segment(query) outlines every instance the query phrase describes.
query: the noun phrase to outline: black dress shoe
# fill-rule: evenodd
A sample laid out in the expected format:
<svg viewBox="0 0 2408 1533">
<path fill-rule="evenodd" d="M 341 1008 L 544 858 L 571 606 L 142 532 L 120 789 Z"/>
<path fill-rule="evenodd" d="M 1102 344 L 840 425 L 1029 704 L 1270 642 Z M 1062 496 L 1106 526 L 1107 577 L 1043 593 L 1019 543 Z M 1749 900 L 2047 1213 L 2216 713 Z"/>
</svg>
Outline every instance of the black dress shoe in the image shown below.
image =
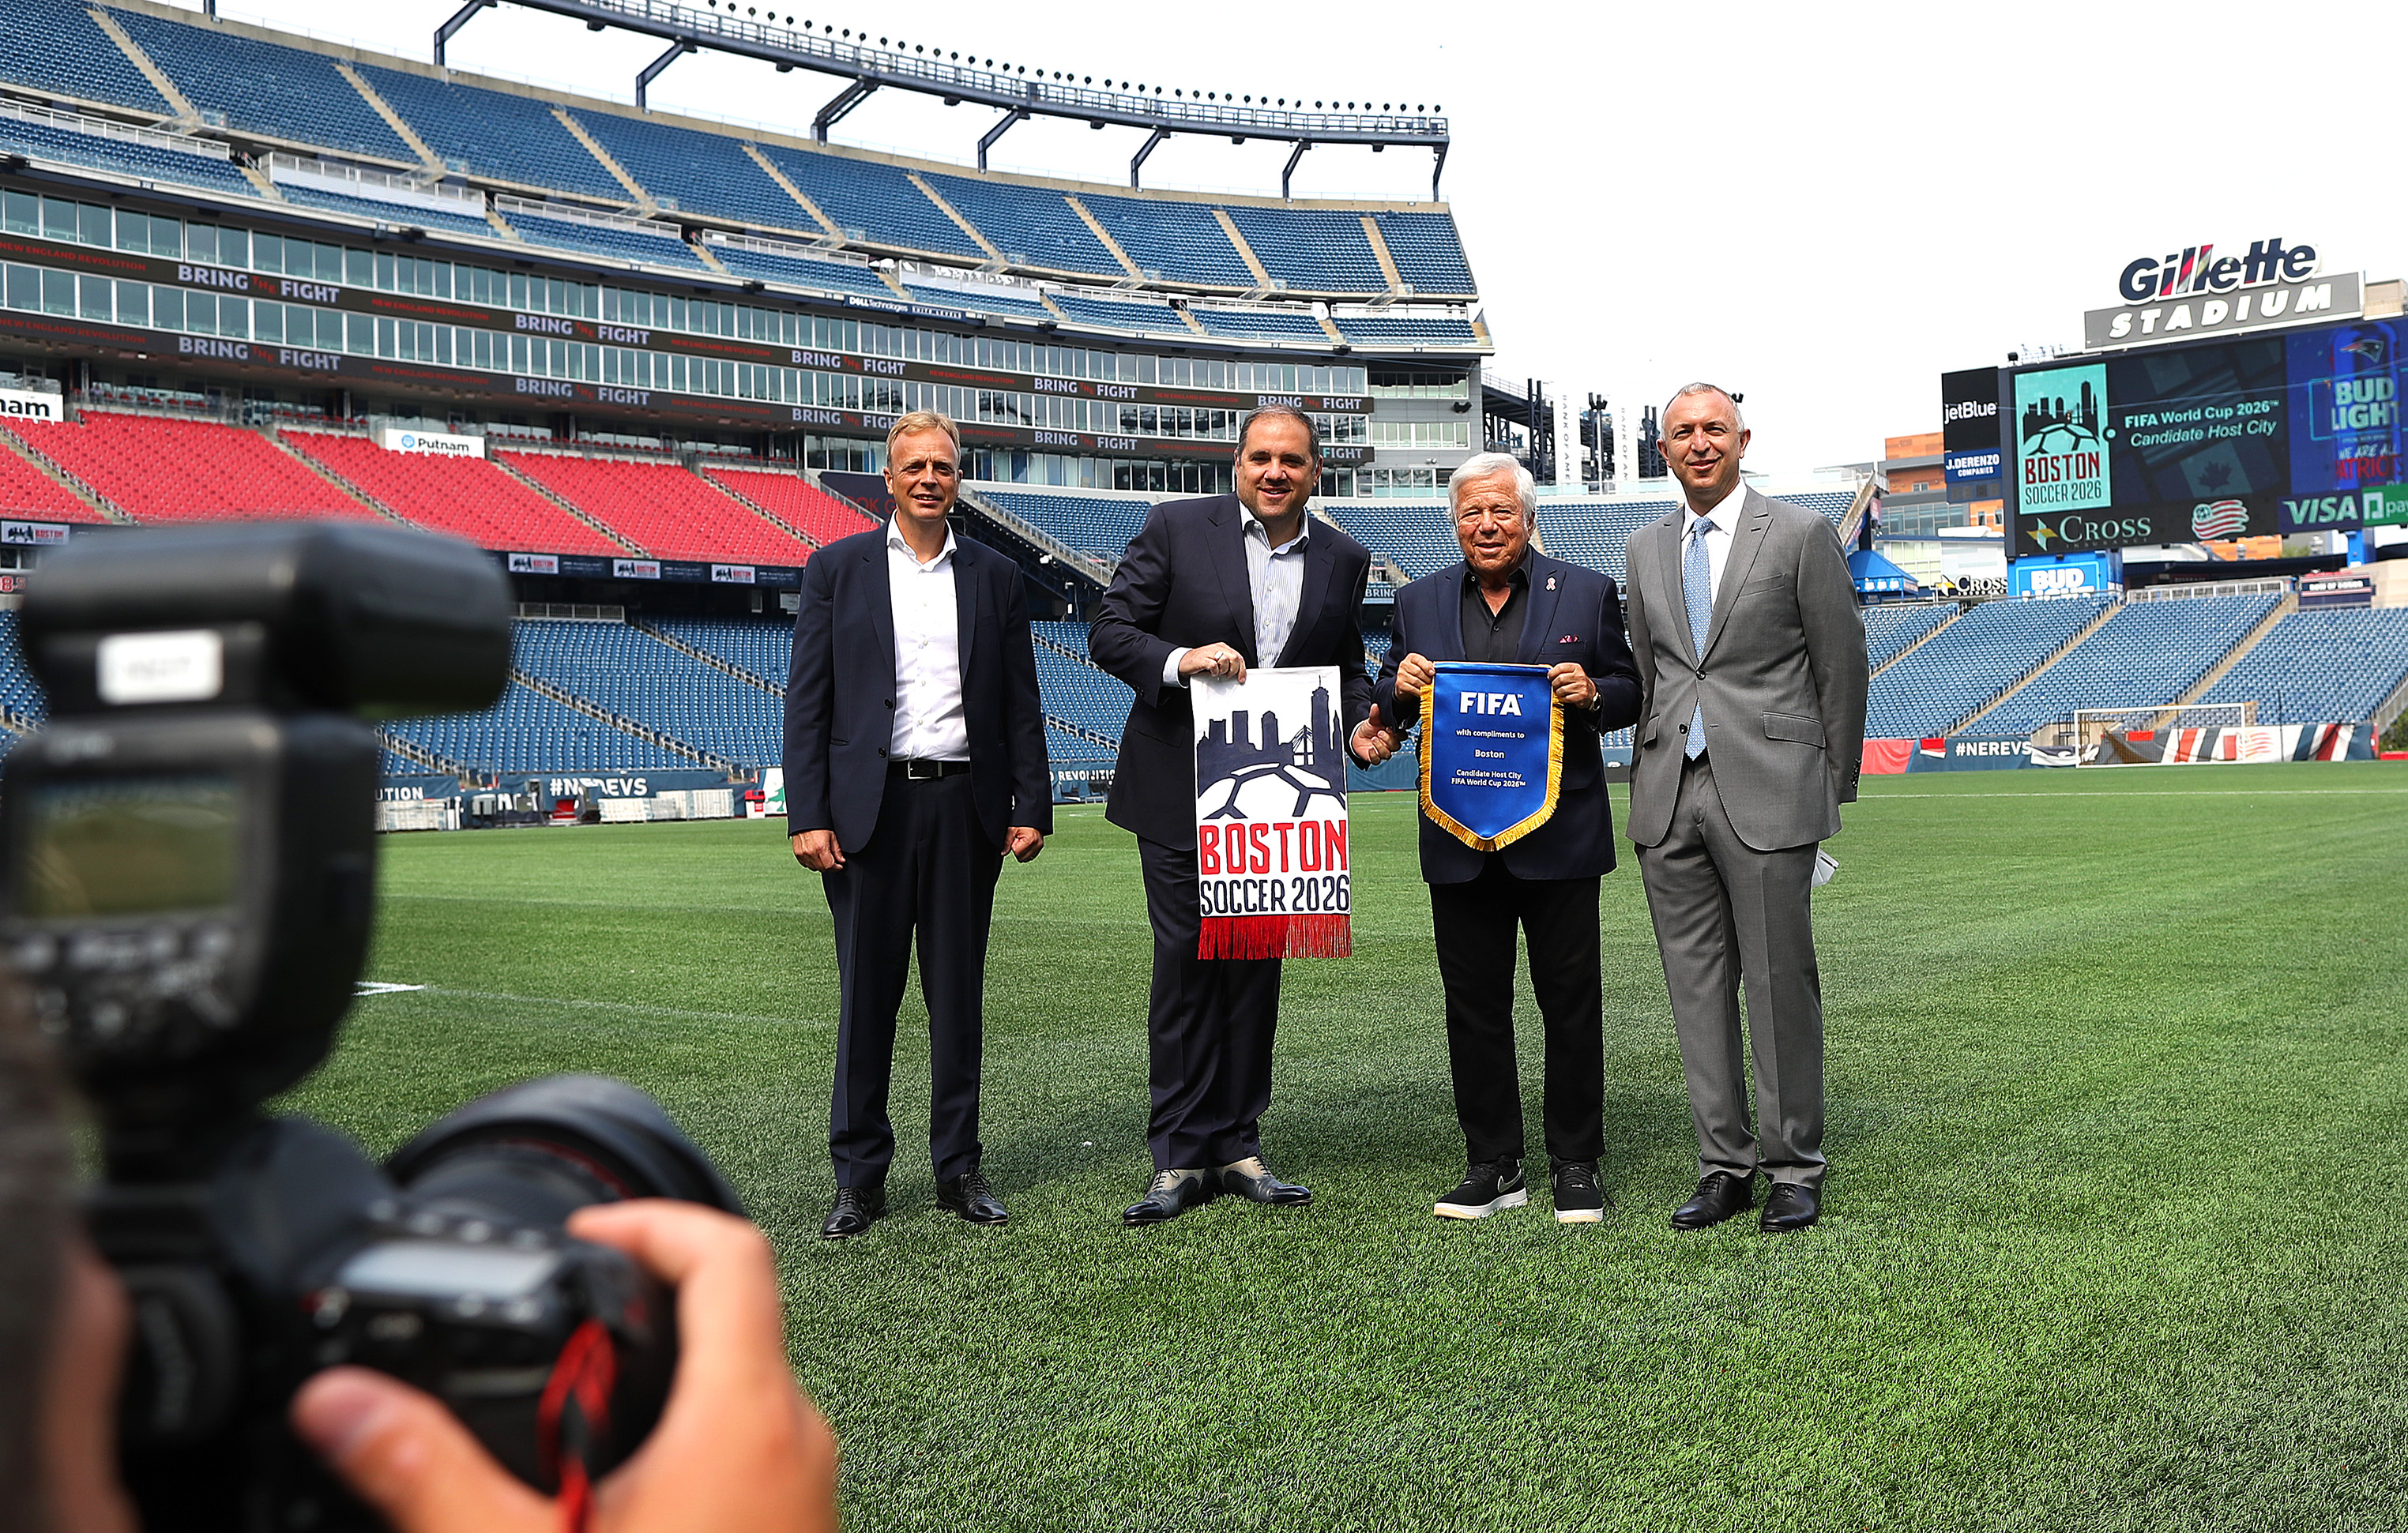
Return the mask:
<svg viewBox="0 0 2408 1533">
<path fill-rule="evenodd" d="M 1299 1207 L 1311 1204 L 1312 1196 L 1309 1188 L 1282 1182 L 1271 1173 L 1260 1156 L 1256 1155 L 1219 1168 L 1217 1173 L 1223 1190 L 1266 1206 Z"/>
<path fill-rule="evenodd" d="M 1675 1210 L 1670 1218 L 1671 1226 L 1677 1230 L 1695 1230 L 1713 1226 L 1754 1206 L 1754 1177 L 1712 1172 L 1702 1179 L 1691 1198 Z"/>
<path fill-rule="evenodd" d="M 824 1239 L 845 1239 L 859 1235 L 887 1211 L 882 1188 L 861 1189 L 843 1187 L 838 1190 L 834 1206 L 820 1232 Z"/>
<path fill-rule="evenodd" d="M 1163 1223 L 1211 1200 L 1214 1194 L 1210 1176 L 1204 1169 L 1174 1168 L 1157 1171 L 1143 1200 L 1124 1211 L 1124 1222 L 1126 1226 L 1139 1227 Z"/>
<path fill-rule="evenodd" d="M 959 1177 L 939 1181 L 937 1186 L 937 1196 L 939 1203 L 968 1222 L 979 1225 L 999 1225 L 1008 1221 L 1008 1211 L 994 1193 L 982 1171 L 974 1168 Z"/>
<path fill-rule="evenodd" d="M 1818 1189 L 1793 1183 L 1775 1183 L 1767 1200 L 1760 1220 L 1760 1227 L 1767 1233 L 1783 1233 L 1808 1228 L 1819 1222 L 1820 1197 Z"/>
</svg>

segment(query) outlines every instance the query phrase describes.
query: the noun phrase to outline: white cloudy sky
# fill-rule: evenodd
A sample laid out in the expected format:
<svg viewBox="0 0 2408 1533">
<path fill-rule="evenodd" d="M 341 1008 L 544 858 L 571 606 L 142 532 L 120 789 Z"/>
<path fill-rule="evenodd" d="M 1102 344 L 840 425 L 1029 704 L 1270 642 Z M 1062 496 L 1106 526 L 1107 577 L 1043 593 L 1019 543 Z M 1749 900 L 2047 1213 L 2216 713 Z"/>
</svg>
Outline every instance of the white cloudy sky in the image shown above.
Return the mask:
<svg viewBox="0 0 2408 1533">
<path fill-rule="evenodd" d="M 1884 436 L 1937 429 L 1937 374 L 2000 360 L 2018 344 L 2078 342 L 2080 311 L 2113 304 L 2114 275 L 2130 257 L 2206 240 L 2229 248 L 2268 236 L 2317 244 L 2329 269 L 2408 273 L 2408 224 L 2397 194 L 2389 69 L 2408 37 L 2408 8 L 2392 0 L 2327 0 L 2308 7 L 2040 0 L 1996 6 L 1720 3 L 1472 6 L 1405 0 L 1284 7 L 930 1 L 912 7 L 780 0 L 778 11 L 1029 66 L 1216 92 L 1443 104 L 1455 138 L 1444 179 L 1504 367 L 1639 406 L 1698 376 L 1744 391 L 1756 440 L 1750 467 L 1783 472 L 1878 456 Z M 451 45 L 452 64 L 624 100 L 658 43 L 506 6 L 478 17 Z M 653 107 L 767 124 L 802 135 L 836 80 L 702 53 L 678 61 L 651 89 Z M 225 0 L 222 12 L 421 59 L 457 0 Z M 968 162 L 992 112 L 884 92 L 839 124 L 838 142 Z M 995 167 L 1121 182 L 1139 133 L 1040 120 L 1016 126 L 997 146 Z M 1286 145 L 1176 138 L 1148 161 L 1148 185 L 1275 193 Z M 1428 155 L 1329 147 L 1307 154 L 1295 186 L 1299 195 L 1428 197 Z"/>
</svg>

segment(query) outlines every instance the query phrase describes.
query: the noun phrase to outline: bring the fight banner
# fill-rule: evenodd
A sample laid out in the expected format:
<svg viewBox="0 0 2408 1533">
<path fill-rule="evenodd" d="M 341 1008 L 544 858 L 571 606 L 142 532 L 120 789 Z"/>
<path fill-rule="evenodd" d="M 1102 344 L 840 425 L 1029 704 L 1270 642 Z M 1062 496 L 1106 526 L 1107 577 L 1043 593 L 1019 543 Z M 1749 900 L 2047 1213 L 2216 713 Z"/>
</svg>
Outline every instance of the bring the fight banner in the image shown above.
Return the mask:
<svg viewBox="0 0 2408 1533">
<path fill-rule="evenodd" d="M 1563 713 L 1546 679 L 1546 667 L 1534 665 L 1473 665 L 1450 659 L 1436 666 L 1421 736 L 1421 810 L 1441 830 L 1476 852 L 1492 852 L 1518 841 L 1549 820 L 1563 783 Z"/>
<path fill-rule="evenodd" d="M 1562 768 L 1562 722 L 1544 666 L 1445 662 L 1438 664 L 1427 695 L 1420 765 L 1422 807 L 1432 822 L 1474 850 L 1485 852 L 1505 848 L 1547 822 L 1557 804 Z"/>
<path fill-rule="evenodd" d="M 1327 667 L 1255 668 L 1240 683 L 1198 675 L 1193 681 L 1201 958 L 1334 957 L 1351 955 L 1351 891 L 1345 766 L 1347 758 L 1339 669 Z"/>
</svg>

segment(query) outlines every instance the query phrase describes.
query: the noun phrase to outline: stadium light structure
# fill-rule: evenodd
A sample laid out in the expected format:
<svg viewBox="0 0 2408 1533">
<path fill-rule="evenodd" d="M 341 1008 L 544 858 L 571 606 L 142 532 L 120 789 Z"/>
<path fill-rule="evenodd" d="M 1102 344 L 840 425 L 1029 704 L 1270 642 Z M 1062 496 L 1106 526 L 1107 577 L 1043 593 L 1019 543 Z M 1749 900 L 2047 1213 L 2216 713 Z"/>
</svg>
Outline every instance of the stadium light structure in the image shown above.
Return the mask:
<svg viewBox="0 0 2408 1533">
<path fill-rule="evenodd" d="M 1065 72 L 1059 79 L 1006 64 L 996 67 L 905 51 L 903 45 L 870 46 L 866 36 L 838 37 L 714 8 L 697 9 L 667 0 L 510 0 L 513 5 L 583 21 L 593 30 L 613 27 L 663 39 L 671 46 L 638 76 L 635 100 L 642 109 L 647 88 L 679 55 L 704 49 L 772 63 L 782 72 L 797 67 L 843 78 L 848 85 L 813 117 L 813 138 L 824 144 L 830 127 L 879 89 L 891 87 L 940 97 L 949 105 L 976 101 L 1007 114 L 979 140 L 977 165 L 986 169 L 988 150 L 1013 124 L 1037 114 L 1146 130 L 1149 136 L 1130 162 L 1130 185 L 1139 188 L 1142 165 L 1154 149 L 1172 134 L 1260 137 L 1295 145 L 1281 179 L 1283 199 L 1303 150 L 1318 145 L 1422 148 L 1433 150 L 1432 196 L 1436 201 L 1450 142 L 1448 120 L 1440 113 L 1398 107 L 1373 112 L 1305 110 L 1224 101 L 1226 93 L 1151 94 L 1129 89 L 1097 90 Z M 475 15 L 499 0 L 469 0 L 434 33 L 433 62 L 445 64 L 447 44 Z"/>
</svg>

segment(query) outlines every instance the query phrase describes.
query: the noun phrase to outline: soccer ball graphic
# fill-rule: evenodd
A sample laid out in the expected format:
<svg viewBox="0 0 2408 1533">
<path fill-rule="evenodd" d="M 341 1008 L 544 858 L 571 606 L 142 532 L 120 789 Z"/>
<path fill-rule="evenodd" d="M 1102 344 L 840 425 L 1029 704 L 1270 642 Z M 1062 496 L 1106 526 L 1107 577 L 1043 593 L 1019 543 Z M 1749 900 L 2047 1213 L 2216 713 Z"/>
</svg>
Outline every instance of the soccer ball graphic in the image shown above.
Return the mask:
<svg viewBox="0 0 2408 1533">
<path fill-rule="evenodd" d="M 2100 439 L 2095 432 L 2076 422 L 2059 421 L 2045 425 L 2023 442 L 2026 456 L 2064 454 L 2097 447 Z"/>
<path fill-rule="evenodd" d="M 1206 786 L 1198 797 L 1200 816 L 1205 821 L 1297 820 L 1341 815 L 1346 806 L 1342 790 L 1334 787 L 1317 772 L 1294 766 L 1273 763 L 1244 766 L 1234 775 Z"/>
</svg>

